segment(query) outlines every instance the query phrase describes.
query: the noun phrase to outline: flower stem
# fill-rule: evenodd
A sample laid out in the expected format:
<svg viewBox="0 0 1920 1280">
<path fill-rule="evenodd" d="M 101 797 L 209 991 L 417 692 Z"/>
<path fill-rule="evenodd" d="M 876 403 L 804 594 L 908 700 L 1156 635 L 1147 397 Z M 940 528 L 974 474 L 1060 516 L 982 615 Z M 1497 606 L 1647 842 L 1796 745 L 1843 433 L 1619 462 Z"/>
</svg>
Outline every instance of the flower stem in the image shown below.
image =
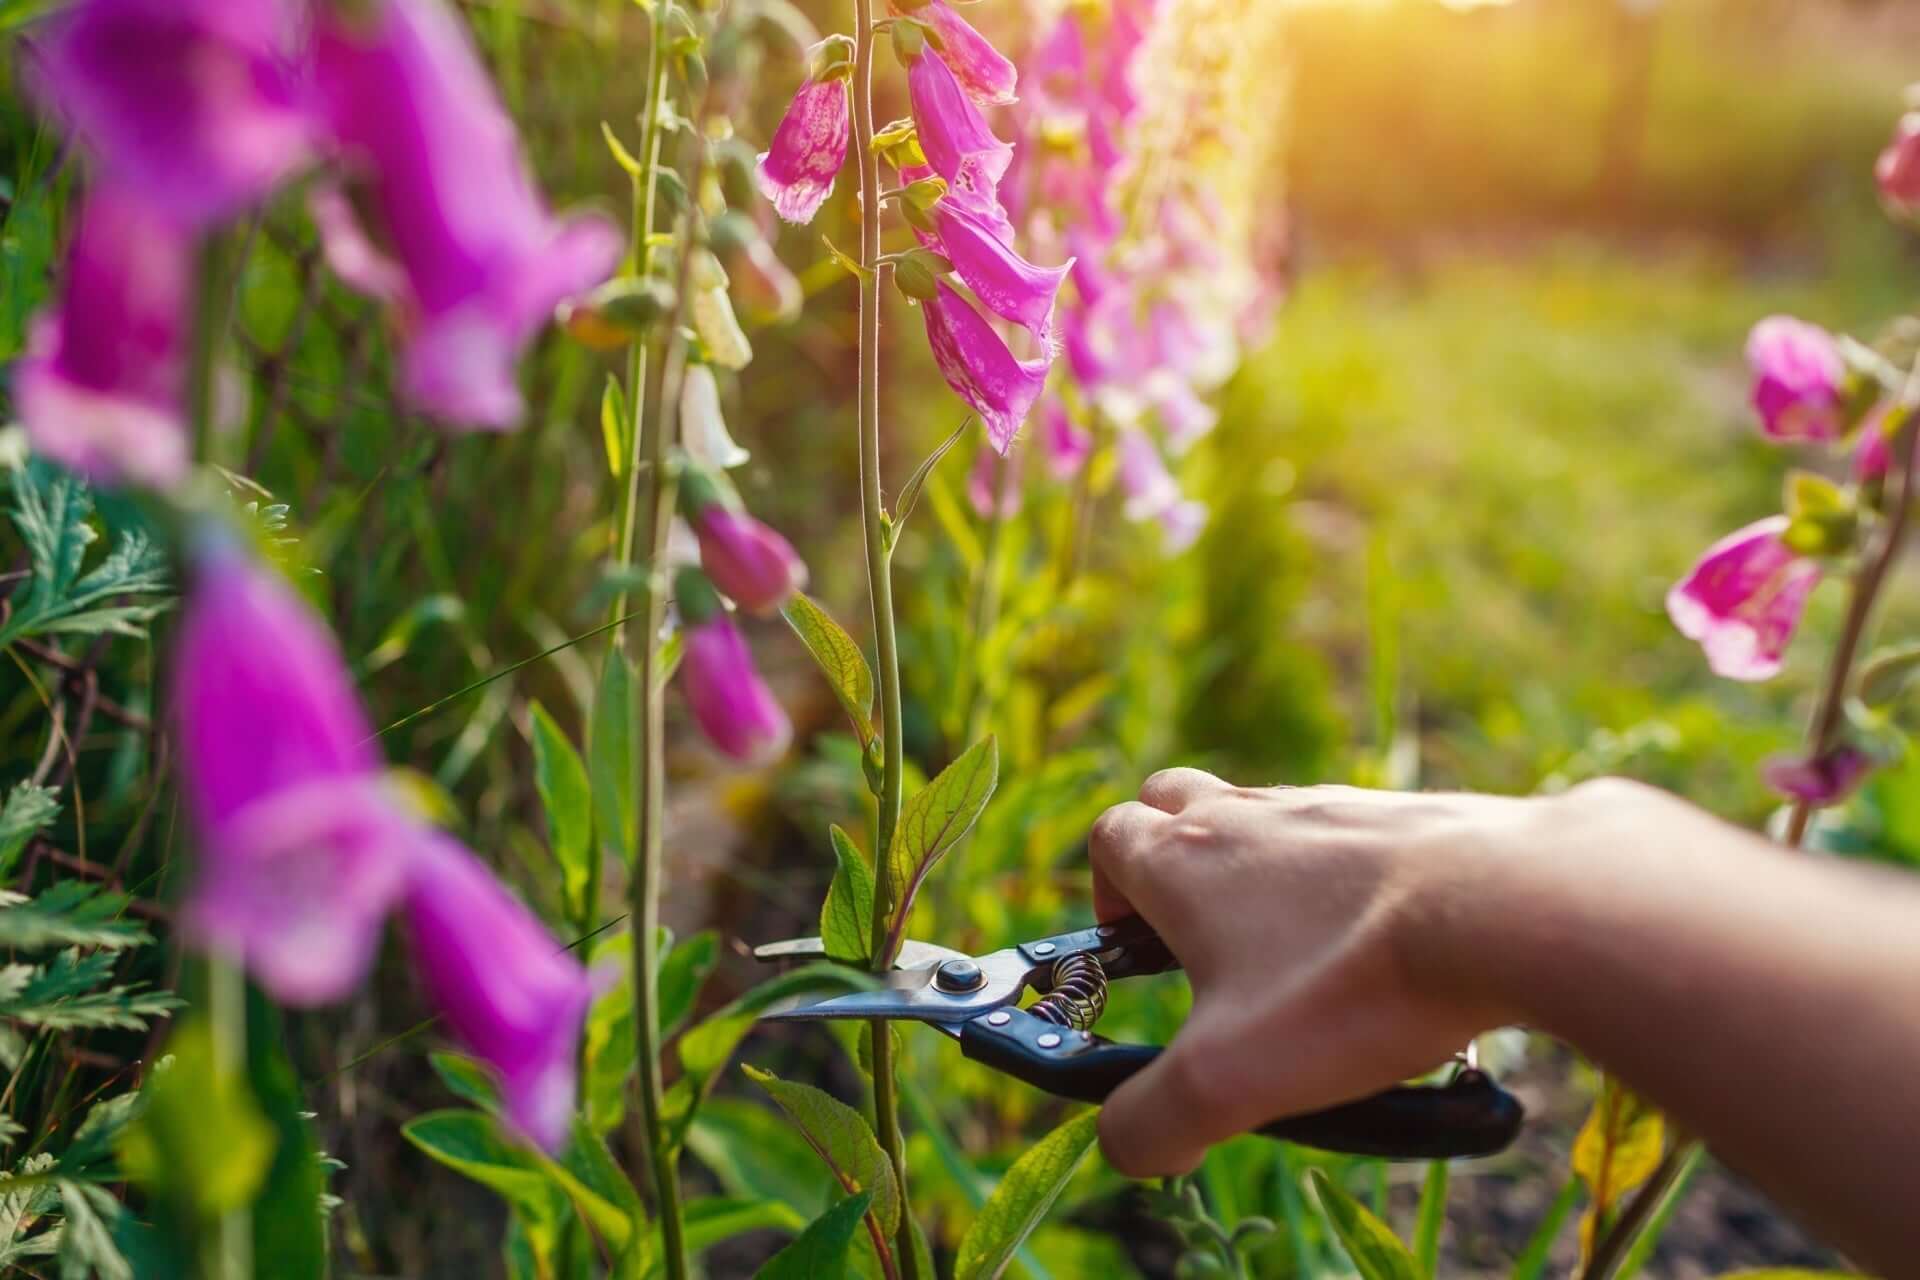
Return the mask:
<svg viewBox="0 0 1920 1280">
<path fill-rule="evenodd" d="M 874 850 L 878 870 L 873 923 L 874 965 L 882 971 L 891 963 L 884 944 L 894 903 L 885 870 L 902 802 L 903 776 L 902 707 L 896 631 L 890 579 L 890 557 L 880 481 L 879 369 L 881 194 L 878 158 L 873 151 L 872 63 L 874 46 L 872 0 L 855 0 L 855 61 L 852 85 L 853 131 L 861 200 L 860 285 L 857 419 L 863 523 L 881 708 L 882 773 Z M 895 1247 L 896 1260 L 903 1280 L 919 1280 L 894 1077 L 896 1068 L 891 1029 L 883 1019 L 870 1022 L 876 1135 L 894 1170 L 902 1208 Z"/>
<path fill-rule="evenodd" d="M 216 951 L 208 952 L 206 964 L 207 1000 L 215 1071 L 221 1075 L 223 1087 L 247 1090 L 246 1009 L 245 980 L 238 959 Z M 254 1273 L 251 1207 L 241 1206 L 221 1213 L 203 1267 L 207 1280 L 250 1280 Z"/>
</svg>

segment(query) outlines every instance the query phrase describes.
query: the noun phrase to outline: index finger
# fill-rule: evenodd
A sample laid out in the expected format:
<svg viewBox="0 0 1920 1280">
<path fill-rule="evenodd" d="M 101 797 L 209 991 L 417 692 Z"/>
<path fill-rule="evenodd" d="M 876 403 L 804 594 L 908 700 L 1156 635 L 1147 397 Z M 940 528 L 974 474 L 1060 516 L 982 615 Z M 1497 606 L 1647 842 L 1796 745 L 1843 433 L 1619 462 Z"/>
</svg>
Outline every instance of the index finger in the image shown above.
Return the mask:
<svg viewBox="0 0 1920 1280">
<path fill-rule="evenodd" d="M 1109 808 L 1096 819 L 1089 834 L 1088 849 L 1093 876 L 1094 903 L 1097 919 L 1106 921 L 1137 913 L 1127 888 L 1135 879 L 1134 867 L 1159 839 L 1159 831 L 1170 815 L 1138 801 L 1127 801 Z"/>
</svg>

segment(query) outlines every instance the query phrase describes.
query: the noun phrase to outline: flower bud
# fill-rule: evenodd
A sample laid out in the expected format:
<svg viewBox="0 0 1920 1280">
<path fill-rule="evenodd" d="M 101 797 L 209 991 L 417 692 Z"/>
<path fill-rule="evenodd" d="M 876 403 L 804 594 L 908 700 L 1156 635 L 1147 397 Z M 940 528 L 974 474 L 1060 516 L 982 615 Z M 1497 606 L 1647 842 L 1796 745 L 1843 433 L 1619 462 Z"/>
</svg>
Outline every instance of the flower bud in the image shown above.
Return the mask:
<svg viewBox="0 0 1920 1280">
<path fill-rule="evenodd" d="M 1817 807 L 1832 805 L 1848 796 L 1872 770 L 1874 762 L 1867 754 L 1850 745 L 1844 744 L 1817 759 L 1796 755 L 1774 757 L 1764 762 L 1761 770 L 1763 779 L 1771 789 L 1791 800 Z"/>
<path fill-rule="evenodd" d="M 720 502 L 711 502 L 692 514 L 689 520 L 699 540 L 702 567 L 715 587 L 746 611 L 759 614 L 774 614 L 807 580 L 806 568 L 786 539 L 771 527 Z"/>
<path fill-rule="evenodd" d="M 718 611 L 688 626 L 680 671 L 687 700 L 700 727 L 716 748 L 734 759 L 757 764 L 769 763 L 784 753 L 793 736 L 790 722 L 757 671 L 743 636 L 725 611 Z"/>
<path fill-rule="evenodd" d="M 1878 158 L 1875 169 L 1876 182 L 1883 200 L 1899 216 L 1910 219 L 1920 217 L 1920 112 L 1909 112 L 1899 120 L 1894 137 Z"/>
</svg>

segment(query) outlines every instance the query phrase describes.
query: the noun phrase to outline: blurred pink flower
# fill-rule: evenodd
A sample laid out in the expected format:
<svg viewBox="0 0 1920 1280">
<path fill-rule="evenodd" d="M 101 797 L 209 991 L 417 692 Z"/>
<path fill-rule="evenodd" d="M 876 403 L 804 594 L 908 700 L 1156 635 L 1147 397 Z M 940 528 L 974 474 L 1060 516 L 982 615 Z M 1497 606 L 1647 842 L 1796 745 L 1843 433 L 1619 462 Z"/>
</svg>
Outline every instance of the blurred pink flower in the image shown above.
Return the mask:
<svg viewBox="0 0 1920 1280">
<path fill-rule="evenodd" d="M 1873 769 L 1873 760 L 1853 746 L 1843 745 L 1821 758 L 1813 759 L 1798 755 L 1773 757 L 1762 764 L 1762 776 L 1769 787 L 1787 798 L 1817 807 L 1836 803 L 1850 794 Z"/>
<path fill-rule="evenodd" d="M 995 488 L 999 481 L 996 464 L 1013 465 L 1010 460 L 1002 460 L 992 447 L 983 447 L 978 450 L 967 480 L 967 492 L 970 504 L 981 519 L 991 518 L 995 504 Z M 1009 475 L 1000 495 L 1000 513 L 1003 518 L 1009 518 L 1017 514 L 1022 507 L 1023 496 L 1017 476 Z"/>
<path fill-rule="evenodd" d="M 110 179 L 134 190 L 152 210 L 196 227 L 237 214 L 312 158 L 314 128 L 295 54 L 306 6 L 288 0 L 83 0 L 55 12 L 37 43 L 31 75 L 34 91 L 70 123 Z"/>
<path fill-rule="evenodd" d="M 1159 520 L 1162 529 L 1163 549 L 1169 554 L 1178 554 L 1191 548 L 1204 531 L 1209 513 L 1205 504 L 1195 499 L 1184 499 L 1171 505 L 1160 513 Z"/>
<path fill-rule="evenodd" d="M 1764 434 L 1783 441 L 1832 441 L 1842 435 L 1845 363 L 1832 337 L 1822 328 L 1781 314 L 1761 320 L 1749 335 L 1746 352 L 1753 379 L 1752 402 L 1761 418 Z"/>
<path fill-rule="evenodd" d="M 990 324 L 942 280 L 937 286 L 935 297 L 922 303 L 928 339 L 935 361 L 952 390 L 981 417 L 993 447 L 1005 454 L 1045 383 L 1051 362 L 1051 352 L 1029 361 L 1018 360 Z"/>
<path fill-rule="evenodd" d="M 1920 216 L 1920 112 L 1910 112 L 1900 118 L 1893 138 L 1879 156 L 1875 168 L 1876 181 L 1883 199 L 1897 212 L 1908 217 Z"/>
<path fill-rule="evenodd" d="M 1862 424 L 1859 441 L 1854 453 L 1851 466 L 1853 478 L 1860 483 L 1884 477 L 1891 463 L 1891 450 L 1885 427 L 1885 421 L 1888 405 L 1882 404 L 1869 413 Z"/>
<path fill-rule="evenodd" d="M 843 75 L 802 83 L 776 130 L 767 152 L 759 155 L 757 172 L 760 189 L 784 220 L 802 224 L 810 222 L 832 190 L 847 153 L 850 136 L 850 99 L 848 81 Z"/>
<path fill-rule="evenodd" d="M 126 187 L 102 183 L 86 194 L 67 256 L 60 305 L 33 318 L 27 352 L 13 373 L 16 405 L 34 450 L 103 484 L 129 483 L 163 488 L 184 476 L 190 459 L 185 403 L 186 359 L 195 287 L 195 236 Z"/>
<path fill-rule="evenodd" d="M 1144 430 L 1129 428 L 1120 432 L 1117 443 L 1119 483 L 1124 497 L 1124 513 L 1129 520 L 1139 521 L 1157 518 L 1182 499 L 1179 487 L 1166 465 L 1157 447 Z"/>
<path fill-rule="evenodd" d="M 691 524 L 699 540 L 701 565 L 715 587 L 744 610 L 762 615 L 777 612 L 807 581 L 807 569 L 782 534 L 745 513 L 733 510 L 720 502 L 712 502 L 694 514 Z"/>
<path fill-rule="evenodd" d="M 349 284 L 381 293 L 397 309 L 402 336 L 400 387 L 408 401 L 457 425 L 503 430 L 516 424 L 524 410 L 515 368 L 519 354 L 563 299 L 604 280 L 620 257 L 620 236 L 600 217 L 554 218 L 533 184 L 514 130 L 458 17 L 438 0 L 370 0 L 342 11 L 327 6 L 315 41 L 318 89 L 332 143 L 364 190 L 380 236 L 367 236 L 351 226 L 355 208 L 342 198 L 317 206 L 333 260 L 352 265 Z M 379 263 L 374 244 L 391 245 L 394 262 Z"/>
<path fill-rule="evenodd" d="M 889 7 L 896 15 L 909 12 L 912 18 L 928 24 L 943 42 L 939 54 L 947 63 L 955 78 L 975 102 L 984 107 L 1015 103 L 1018 77 L 1015 66 L 943 0 L 929 0 L 910 10 L 896 0 L 889 0 Z"/>
<path fill-rule="evenodd" d="M 920 146 L 932 170 L 947 181 L 950 187 L 972 201 L 997 203 L 998 185 L 1012 159 L 1012 147 L 997 137 L 944 60 L 929 49 L 913 60 L 907 74 L 911 110 Z"/>
<path fill-rule="evenodd" d="M 1074 422 L 1062 401 L 1055 397 L 1048 400 L 1041 410 L 1042 427 L 1040 437 L 1046 452 L 1049 469 L 1057 478 L 1064 479 L 1075 474 L 1091 454 L 1093 442 L 1091 433 Z"/>
<path fill-rule="evenodd" d="M 500 1073 L 506 1117 L 530 1140 L 552 1153 L 565 1144 L 575 1103 L 578 1037 L 594 991 L 588 975 L 521 902 L 511 895 L 473 854 L 448 837 L 434 834 L 411 861 L 406 887 L 405 906 L 414 964 L 425 989 L 457 1041 Z"/>
<path fill-rule="evenodd" d="M 1790 523 L 1784 514 L 1760 520 L 1729 535 L 1709 547 L 1686 577 L 1669 591 L 1666 600 L 1668 614 L 1680 633 L 1701 644 L 1711 669 L 1723 677 L 1747 681 L 1767 680 L 1780 670 L 1783 653 L 1802 615 L 1808 597 L 1822 574 L 1819 564 L 1788 549 L 1781 537 Z"/>
<path fill-rule="evenodd" d="M 730 757 L 749 763 L 766 764 L 783 755 L 791 741 L 792 731 L 789 719 L 760 676 L 744 638 L 725 611 L 717 609 L 698 620 L 688 618 L 681 672 L 685 694 L 697 722 L 714 746 Z"/>
</svg>

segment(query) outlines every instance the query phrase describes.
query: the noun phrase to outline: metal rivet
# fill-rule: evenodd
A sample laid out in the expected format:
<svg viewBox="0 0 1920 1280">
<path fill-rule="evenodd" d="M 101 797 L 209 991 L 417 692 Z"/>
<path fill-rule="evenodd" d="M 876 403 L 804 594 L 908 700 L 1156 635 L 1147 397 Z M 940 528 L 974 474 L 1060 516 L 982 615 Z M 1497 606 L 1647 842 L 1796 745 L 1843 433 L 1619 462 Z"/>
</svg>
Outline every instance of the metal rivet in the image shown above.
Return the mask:
<svg viewBox="0 0 1920 1280">
<path fill-rule="evenodd" d="M 943 963 L 935 973 L 935 984 L 942 992 L 958 994 L 977 990 L 985 984 L 986 978 L 979 966 L 972 959 L 953 959 Z"/>
<path fill-rule="evenodd" d="M 1110 938 L 1118 932 L 1117 926 L 1112 924 L 1102 924 L 1097 927 L 1096 931 L 1097 935 L 1103 938 Z"/>
<path fill-rule="evenodd" d="M 987 1020 L 991 1025 L 998 1026 L 1004 1026 L 1010 1022 L 1010 1014 L 1006 1011 L 1002 1010 L 993 1012 L 988 1016 Z"/>
<path fill-rule="evenodd" d="M 1055 944 L 1048 942 L 1043 942 L 1034 946 L 1033 950 L 1036 955 L 1048 955 L 1053 953 L 1056 949 Z"/>
<path fill-rule="evenodd" d="M 1035 1042 L 1039 1047 L 1045 1049 L 1051 1049 L 1059 1047 L 1063 1041 L 1061 1035 L 1051 1032 L 1040 1035 Z"/>
</svg>

